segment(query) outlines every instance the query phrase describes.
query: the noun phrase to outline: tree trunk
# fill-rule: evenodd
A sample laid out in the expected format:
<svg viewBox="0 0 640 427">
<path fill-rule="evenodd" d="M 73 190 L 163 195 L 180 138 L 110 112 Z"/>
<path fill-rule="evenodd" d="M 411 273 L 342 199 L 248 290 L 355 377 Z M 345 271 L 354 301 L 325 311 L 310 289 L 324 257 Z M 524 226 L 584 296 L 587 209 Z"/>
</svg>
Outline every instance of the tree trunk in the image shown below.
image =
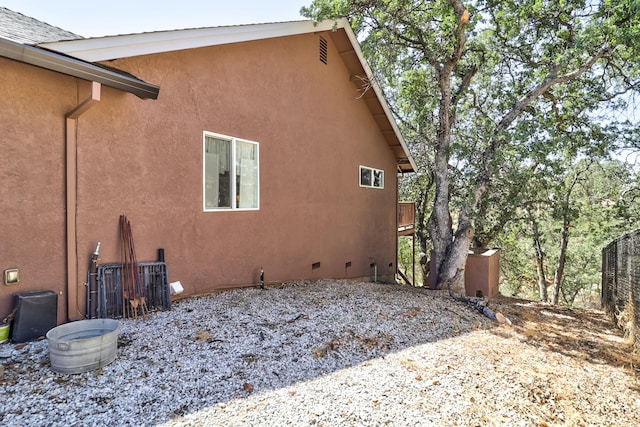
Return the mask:
<svg viewBox="0 0 640 427">
<path fill-rule="evenodd" d="M 458 247 L 465 242 L 457 238 L 459 234 L 466 235 L 466 230 L 462 229 L 456 234 L 457 239 L 453 240 L 452 221 L 449 208 L 449 164 L 451 131 L 455 118 L 451 84 L 451 80 L 457 65 L 463 53 L 466 40 L 464 32 L 469 20 L 469 12 L 460 0 L 449 0 L 458 18 L 455 34 L 456 43 L 450 57 L 443 61 L 433 63 L 440 90 L 437 139 L 434 160 L 436 191 L 434 203 L 434 208 L 427 225 L 434 249 L 434 258 L 435 271 L 429 272 L 436 275 L 436 288 L 441 289 L 445 286 L 455 286 L 454 293 L 460 289 L 459 282 L 464 286 L 464 273 L 460 278 L 459 269 L 463 272 L 470 241 L 462 252 Z"/>
<path fill-rule="evenodd" d="M 450 118 L 451 100 L 450 74 L 442 72 L 439 76 L 441 95 L 439 106 L 439 124 L 434 164 L 435 184 L 435 196 L 433 210 L 427 224 L 427 228 L 432 241 L 435 271 L 431 271 L 430 274 L 436 274 L 437 288 L 441 289 L 445 278 L 440 274 L 443 270 L 442 265 L 446 258 L 448 248 L 453 239 L 452 222 L 449 207 L 449 149 L 451 137 L 451 122 Z"/>
<path fill-rule="evenodd" d="M 570 224 L 572 212 L 570 208 L 571 196 L 577 182 L 581 174 L 589 170 L 590 162 L 588 162 L 584 170 L 581 170 L 575 173 L 564 200 L 562 215 L 563 219 L 563 223 L 561 233 L 561 246 L 556 271 L 554 276 L 552 300 L 552 304 L 557 305 L 559 301 L 559 297 L 565 268 L 567 251 L 569 239 Z"/>
<path fill-rule="evenodd" d="M 447 256 L 441 266 L 441 271 L 439 277 L 443 284 L 447 285 L 452 295 L 456 297 L 464 296 L 466 294 L 464 276 L 465 268 L 471 242 L 473 238 L 474 231 L 467 213 L 464 210 L 460 212 L 457 230 L 453 242 L 449 245 Z"/>
<path fill-rule="evenodd" d="M 559 66 L 553 67 L 548 74 L 540 83 L 525 94 L 503 117 L 497 125 L 487 147 L 484 151 L 476 182 L 471 209 L 462 211 L 459 217 L 458 230 L 453 240 L 452 222 L 449 207 L 449 191 L 448 166 L 452 126 L 455 121 L 455 103 L 452 96 L 451 81 L 458 63 L 463 53 L 466 40 L 464 32 L 469 19 L 469 12 L 460 0 L 449 0 L 459 20 L 455 29 L 455 45 L 450 57 L 443 62 L 431 60 L 440 89 L 439 123 L 435 155 L 436 194 L 434 204 L 434 208 L 427 225 L 434 246 L 435 270 L 430 273 L 437 275 L 437 287 L 449 286 L 450 291 L 462 295 L 464 291 L 464 270 L 470 244 L 474 234 L 469 215 L 477 210 L 490 185 L 491 177 L 490 163 L 494 160 L 496 153 L 507 141 L 502 132 L 507 129 L 534 100 L 548 91 L 552 86 L 572 80 L 580 76 L 609 51 L 610 47 L 604 47 L 576 69 L 566 74 L 558 76 Z M 469 80 L 463 79 L 462 90 Z"/>
<path fill-rule="evenodd" d="M 569 237 L 569 219 L 565 213 L 563 221 L 563 225 L 561 235 L 561 247 L 556 271 L 554 276 L 552 300 L 552 304 L 557 305 L 559 302 L 559 298 L 560 290 L 563 279 Z"/>
<path fill-rule="evenodd" d="M 531 216 L 531 221 L 533 232 L 533 243 L 535 255 L 536 269 L 538 278 L 539 296 L 540 301 L 546 302 L 548 298 L 546 279 L 544 268 L 544 253 L 543 253 L 537 221 Z"/>
<path fill-rule="evenodd" d="M 446 258 L 447 250 L 453 239 L 452 222 L 449 207 L 448 157 L 439 148 L 436 157 L 435 176 L 436 174 L 436 193 L 434 201 L 434 207 L 427 224 L 427 228 L 433 245 L 433 260 L 434 270 L 429 272 L 436 278 L 430 282 L 436 282 L 436 288 L 441 289 L 443 285 L 441 277 L 442 263 Z"/>
</svg>

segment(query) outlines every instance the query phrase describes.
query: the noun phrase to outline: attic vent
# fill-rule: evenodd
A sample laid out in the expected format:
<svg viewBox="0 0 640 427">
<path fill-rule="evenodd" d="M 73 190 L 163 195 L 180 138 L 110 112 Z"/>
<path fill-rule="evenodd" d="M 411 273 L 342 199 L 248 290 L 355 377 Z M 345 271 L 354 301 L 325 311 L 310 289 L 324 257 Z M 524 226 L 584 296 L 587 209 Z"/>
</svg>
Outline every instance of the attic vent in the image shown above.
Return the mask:
<svg viewBox="0 0 640 427">
<path fill-rule="evenodd" d="M 323 37 L 319 37 L 319 57 L 320 61 L 326 65 L 327 63 L 327 54 L 328 48 L 327 41 Z"/>
</svg>

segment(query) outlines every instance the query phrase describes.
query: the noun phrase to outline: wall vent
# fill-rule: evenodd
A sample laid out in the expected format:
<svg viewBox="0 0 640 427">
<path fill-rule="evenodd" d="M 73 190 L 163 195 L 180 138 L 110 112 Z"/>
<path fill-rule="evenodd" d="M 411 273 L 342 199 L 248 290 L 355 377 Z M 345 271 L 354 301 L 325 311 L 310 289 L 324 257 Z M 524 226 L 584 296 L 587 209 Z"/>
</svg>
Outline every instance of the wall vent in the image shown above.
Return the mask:
<svg viewBox="0 0 640 427">
<path fill-rule="evenodd" d="M 345 268 L 350 268 L 352 266 L 352 262 L 350 261 L 345 263 Z"/>
<path fill-rule="evenodd" d="M 312 264 L 312 270 L 319 269 L 321 264 L 319 263 L 321 262 L 317 262 Z"/>
<path fill-rule="evenodd" d="M 328 60 L 327 56 L 328 50 L 327 40 L 322 37 L 319 37 L 319 57 L 320 61 L 326 65 Z"/>
</svg>

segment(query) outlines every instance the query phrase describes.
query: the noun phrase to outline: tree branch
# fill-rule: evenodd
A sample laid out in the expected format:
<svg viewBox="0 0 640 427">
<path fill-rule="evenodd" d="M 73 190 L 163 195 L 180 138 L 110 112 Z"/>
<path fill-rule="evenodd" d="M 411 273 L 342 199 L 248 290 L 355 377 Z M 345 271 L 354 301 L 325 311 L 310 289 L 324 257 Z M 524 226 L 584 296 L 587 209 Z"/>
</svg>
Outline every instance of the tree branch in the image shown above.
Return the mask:
<svg viewBox="0 0 640 427">
<path fill-rule="evenodd" d="M 487 147 L 482 154 L 481 166 L 476 182 L 478 183 L 473 193 L 473 210 L 477 209 L 482 198 L 490 186 L 490 176 L 489 163 L 493 160 L 498 149 L 505 143 L 506 139 L 502 132 L 508 128 L 522 113 L 533 101 L 545 93 L 555 85 L 567 82 L 575 79 L 587 71 L 600 59 L 613 50 L 610 46 L 605 45 L 576 69 L 568 73 L 561 75 L 557 75 L 557 70 L 561 67 L 557 64 L 553 67 L 543 81 L 525 94 L 514 106 L 510 111 L 505 114 L 494 130 Z"/>
<path fill-rule="evenodd" d="M 498 132 L 504 130 L 510 126 L 513 122 L 524 110 L 528 106 L 537 98 L 542 95 L 555 85 L 567 82 L 575 79 L 590 69 L 598 60 L 602 58 L 612 50 L 609 46 L 603 46 L 597 53 L 592 56 L 585 62 L 576 69 L 568 73 L 561 75 L 555 75 L 560 65 L 555 65 L 544 80 L 535 87 L 526 93 L 502 119 L 498 124 L 496 131 Z"/>
</svg>

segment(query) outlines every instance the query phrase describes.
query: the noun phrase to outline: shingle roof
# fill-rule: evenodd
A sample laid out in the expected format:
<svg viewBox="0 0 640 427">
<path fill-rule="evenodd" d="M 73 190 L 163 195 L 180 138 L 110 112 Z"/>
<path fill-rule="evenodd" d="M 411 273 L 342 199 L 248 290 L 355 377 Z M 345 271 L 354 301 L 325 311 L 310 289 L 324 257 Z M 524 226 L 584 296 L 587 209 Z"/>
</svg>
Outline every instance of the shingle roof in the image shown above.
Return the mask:
<svg viewBox="0 0 640 427">
<path fill-rule="evenodd" d="M 83 37 L 73 33 L 54 26 L 3 7 L 0 7 L 0 37 L 8 39 L 23 44 L 28 44 L 35 45 L 41 43 L 68 40 L 82 39 Z"/>
<path fill-rule="evenodd" d="M 99 64 L 95 64 L 63 54 L 51 51 L 35 46 L 41 43 L 82 39 L 83 37 L 0 6 L 0 58 L 7 58 L 53 71 L 90 81 L 94 81 L 116 89 L 122 90 L 143 98 L 158 99 L 159 86 L 147 83 L 127 73 Z"/>
</svg>

